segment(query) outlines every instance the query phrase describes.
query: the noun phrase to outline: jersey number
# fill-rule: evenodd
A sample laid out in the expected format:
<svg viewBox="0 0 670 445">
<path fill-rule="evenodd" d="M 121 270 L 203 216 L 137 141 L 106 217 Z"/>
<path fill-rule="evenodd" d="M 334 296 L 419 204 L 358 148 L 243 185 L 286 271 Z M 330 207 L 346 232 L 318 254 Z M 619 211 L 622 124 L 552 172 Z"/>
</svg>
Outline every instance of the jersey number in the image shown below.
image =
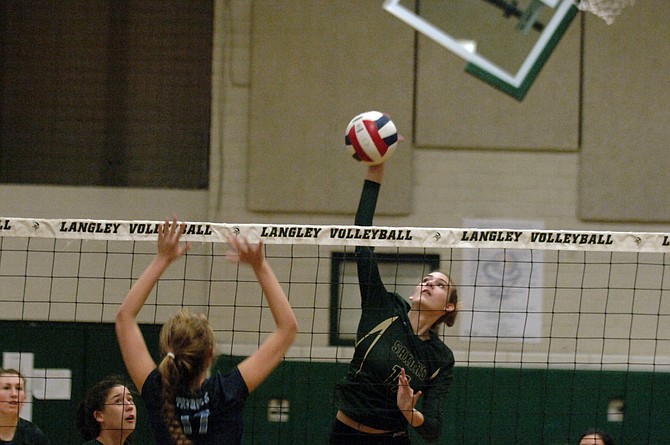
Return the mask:
<svg viewBox="0 0 670 445">
<path fill-rule="evenodd" d="M 209 409 L 205 409 L 195 414 L 194 417 L 199 418 L 199 425 L 198 434 L 203 435 L 207 433 L 208 427 L 208 418 L 210 413 Z M 181 418 L 182 427 L 185 434 L 189 436 L 193 435 L 193 432 L 191 423 L 190 416 L 184 414 Z"/>
<path fill-rule="evenodd" d="M 398 386 L 398 378 L 401 371 L 401 367 L 397 365 L 394 365 L 390 374 L 385 381 L 385 384 L 391 387 L 392 392 L 397 392 Z M 412 381 L 411 380 L 411 376 L 407 374 L 408 382 Z"/>
</svg>

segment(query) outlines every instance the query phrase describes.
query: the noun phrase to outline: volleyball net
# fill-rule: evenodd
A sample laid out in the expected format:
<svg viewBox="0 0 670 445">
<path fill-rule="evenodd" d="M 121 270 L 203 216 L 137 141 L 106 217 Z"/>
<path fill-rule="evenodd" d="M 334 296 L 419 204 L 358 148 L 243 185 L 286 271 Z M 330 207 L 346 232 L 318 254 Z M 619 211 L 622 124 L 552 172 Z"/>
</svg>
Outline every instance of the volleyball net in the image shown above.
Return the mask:
<svg viewBox="0 0 670 445">
<path fill-rule="evenodd" d="M 442 339 L 454 352 L 457 362 L 444 423 L 445 443 L 570 444 L 591 426 L 608 430 L 619 439 L 616 444 L 662 443 L 670 434 L 667 418 L 670 401 L 670 233 L 650 233 L 463 228 L 375 227 L 310 225 L 188 223 L 183 239 L 193 244 L 189 252 L 165 273 L 139 315 L 151 351 L 157 351 L 157 331 L 165 320 L 183 306 L 207 314 L 216 335 L 219 366 L 224 367 L 253 352 L 275 326 L 251 268 L 226 261 L 226 236 L 246 236 L 251 242 L 263 239 L 267 256 L 297 316 L 301 330 L 284 363 L 250 399 L 246 415 L 245 444 L 325 443 L 336 410 L 330 401 L 333 383 L 343 377 L 352 354 L 360 311 L 354 252 L 356 245 L 373 245 L 378 253 L 381 273 L 388 289 L 408 297 L 422 276 L 436 269 L 449 274 L 459 289 L 460 311 L 456 325 L 441 332 Z M 75 434 L 63 419 L 63 412 L 73 412 L 84 388 L 101 376 L 124 371 L 112 329 L 115 313 L 128 290 L 155 254 L 156 233 L 161 222 L 4 218 L 0 220 L 0 318 L 3 367 L 20 369 L 29 379 L 29 395 L 24 414 L 57 437 Z"/>
</svg>

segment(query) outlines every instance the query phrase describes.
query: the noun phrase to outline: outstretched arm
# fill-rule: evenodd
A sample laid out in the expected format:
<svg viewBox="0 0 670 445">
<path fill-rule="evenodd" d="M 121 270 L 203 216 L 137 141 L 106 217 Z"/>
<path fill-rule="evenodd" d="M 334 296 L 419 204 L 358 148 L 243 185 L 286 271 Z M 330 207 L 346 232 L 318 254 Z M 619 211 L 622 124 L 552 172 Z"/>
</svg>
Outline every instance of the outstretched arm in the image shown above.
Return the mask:
<svg viewBox="0 0 670 445">
<path fill-rule="evenodd" d="M 357 262 L 357 270 L 361 300 L 362 304 L 375 303 L 367 297 L 378 295 L 386 295 L 385 289 L 380 274 L 373 248 L 366 246 L 357 246 L 355 251 Z M 384 164 L 368 167 L 364 183 L 355 217 L 355 225 L 364 226 L 371 226 L 373 222 L 378 197 L 384 172 Z"/>
<path fill-rule="evenodd" d="M 160 277 L 172 262 L 183 255 L 190 248 L 189 244 L 180 245 L 180 238 L 186 228 L 185 224 L 179 224 L 174 216 L 172 221 L 166 220 L 159 228 L 156 256 L 131 288 L 121 305 L 116 316 L 115 327 L 116 333 L 123 359 L 129 374 L 137 389 L 141 392 L 144 383 L 148 375 L 156 366 L 149 351 L 136 319 L 137 316 Z"/>
<path fill-rule="evenodd" d="M 263 245 L 262 241 L 255 245 L 249 245 L 245 239 L 230 237 L 229 241 L 234 251 L 228 255 L 229 260 L 247 263 L 252 267 L 262 289 L 274 319 L 276 327 L 272 334 L 262 343 L 258 350 L 238 364 L 238 368 L 250 392 L 254 391 L 272 372 L 279 364 L 296 338 L 298 327 L 297 320 L 285 294 L 263 253 Z"/>
</svg>

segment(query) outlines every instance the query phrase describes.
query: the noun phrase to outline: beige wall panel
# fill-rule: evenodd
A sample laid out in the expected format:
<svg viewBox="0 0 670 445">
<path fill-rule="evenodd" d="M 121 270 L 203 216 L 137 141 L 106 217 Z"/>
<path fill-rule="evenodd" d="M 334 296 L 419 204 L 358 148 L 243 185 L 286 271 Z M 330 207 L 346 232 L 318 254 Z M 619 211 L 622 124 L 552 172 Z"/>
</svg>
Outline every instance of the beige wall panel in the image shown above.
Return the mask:
<svg viewBox="0 0 670 445">
<path fill-rule="evenodd" d="M 357 203 L 365 167 L 347 156 L 344 147 L 344 131 L 349 120 L 362 111 L 377 110 L 389 113 L 400 131 L 411 140 L 413 80 L 413 31 L 382 10 L 382 1 L 337 0 L 273 0 L 252 2 L 251 92 L 250 105 L 247 204 L 250 211 L 329 213 L 354 213 Z M 407 141 L 397 149 L 387 169 L 387 177 L 379 209 L 380 214 L 407 214 L 411 209 L 412 169 L 411 144 Z"/>
<path fill-rule="evenodd" d="M 416 145 L 423 147 L 438 147 L 573 151 L 578 149 L 579 139 L 579 83 L 580 25 L 578 16 L 572 22 L 521 102 L 505 94 L 479 79 L 465 72 L 466 61 L 424 36 L 419 39 L 418 48 Z M 500 26 L 505 25 L 504 18 L 500 16 Z M 500 48 L 500 52 L 512 50 Z"/>
<path fill-rule="evenodd" d="M 664 223 L 670 222 L 670 56 L 668 49 L 670 39 L 670 1 L 637 1 L 634 6 L 626 8 L 610 27 L 596 17 L 589 16 L 585 24 L 583 140 L 580 165 L 579 214 L 584 221 L 604 221 Z"/>
</svg>

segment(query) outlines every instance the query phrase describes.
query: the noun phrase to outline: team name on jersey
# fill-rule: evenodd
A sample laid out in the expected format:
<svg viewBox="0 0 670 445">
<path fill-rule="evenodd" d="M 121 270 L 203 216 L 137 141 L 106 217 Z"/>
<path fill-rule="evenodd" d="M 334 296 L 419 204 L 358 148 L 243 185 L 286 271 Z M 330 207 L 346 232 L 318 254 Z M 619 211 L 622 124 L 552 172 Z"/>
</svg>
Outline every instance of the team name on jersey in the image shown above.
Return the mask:
<svg viewBox="0 0 670 445">
<path fill-rule="evenodd" d="M 209 403 L 209 397 L 207 391 L 202 398 L 198 398 L 176 397 L 175 404 L 178 409 L 189 410 L 200 410 L 204 405 Z"/>
<path fill-rule="evenodd" d="M 392 350 L 400 360 L 405 366 L 407 368 L 421 380 L 424 381 L 427 375 L 427 371 L 426 366 L 416 360 L 410 350 L 408 350 L 406 346 L 399 341 L 396 341 L 392 347 Z"/>
</svg>

